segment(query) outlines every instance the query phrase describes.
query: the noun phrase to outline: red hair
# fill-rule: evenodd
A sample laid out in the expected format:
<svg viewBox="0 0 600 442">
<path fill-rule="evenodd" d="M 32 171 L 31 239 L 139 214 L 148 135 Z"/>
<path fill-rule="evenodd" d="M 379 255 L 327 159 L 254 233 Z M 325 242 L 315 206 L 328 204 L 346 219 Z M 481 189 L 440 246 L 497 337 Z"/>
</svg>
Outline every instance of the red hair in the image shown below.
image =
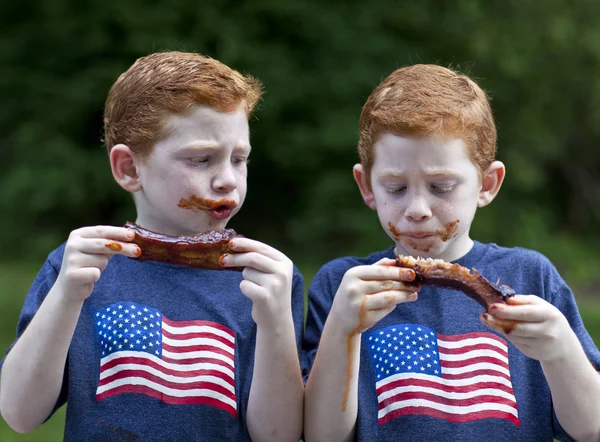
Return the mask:
<svg viewBox="0 0 600 442">
<path fill-rule="evenodd" d="M 373 147 L 379 135 L 386 131 L 400 136 L 458 138 L 464 141 L 471 159 L 481 174 L 495 159 L 497 135 L 491 108 L 486 94 L 473 80 L 450 69 L 435 65 L 415 65 L 397 69 L 377 86 L 368 98 L 362 110 L 359 126 L 360 130 L 358 148 L 361 163 L 369 180 L 373 159 Z"/>
<path fill-rule="evenodd" d="M 262 95 L 262 85 L 257 79 L 234 70 L 214 59 L 199 54 L 178 52 L 154 53 L 139 59 L 125 72 L 121 74 L 110 90 L 105 104 L 104 125 L 106 147 L 109 152 L 117 144 L 124 144 L 143 156 L 149 154 L 154 144 L 168 135 L 165 123 L 168 115 L 185 113 L 200 105 L 207 105 L 221 112 L 232 112 L 243 102 L 249 117 Z"/>
</svg>

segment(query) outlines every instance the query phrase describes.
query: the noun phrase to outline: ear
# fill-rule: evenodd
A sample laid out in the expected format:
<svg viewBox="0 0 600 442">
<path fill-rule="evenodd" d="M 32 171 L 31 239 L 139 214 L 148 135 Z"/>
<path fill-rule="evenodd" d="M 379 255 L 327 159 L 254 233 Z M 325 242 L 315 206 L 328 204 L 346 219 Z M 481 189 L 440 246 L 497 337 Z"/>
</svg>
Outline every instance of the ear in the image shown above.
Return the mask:
<svg viewBox="0 0 600 442">
<path fill-rule="evenodd" d="M 109 154 L 112 173 L 115 180 L 122 188 L 132 193 L 139 191 L 141 187 L 139 176 L 136 165 L 136 161 L 139 161 L 134 152 L 127 146 L 123 144 L 118 144 L 112 148 Z"/>
<path fill-rule="evenodd" d="M 356 182 L 358 186 L 363 199 L 366 205 L 373 210 L 376 210 L 376 205 L 375 198 L 370 185 L 368 183 L 367 176 L 362 165 L 357 163 L 353 168 L 353 175 Z"/>
<path fill-rule="evenodd" d="M 484 173 L 478 199 L 478 207 L 484 207 L 491 203 L 498 193 L 499 191 L 505 176 L 505 167 L 503 163 L 499 161 L 494 161 L 487 169 Z"/>
</svg>

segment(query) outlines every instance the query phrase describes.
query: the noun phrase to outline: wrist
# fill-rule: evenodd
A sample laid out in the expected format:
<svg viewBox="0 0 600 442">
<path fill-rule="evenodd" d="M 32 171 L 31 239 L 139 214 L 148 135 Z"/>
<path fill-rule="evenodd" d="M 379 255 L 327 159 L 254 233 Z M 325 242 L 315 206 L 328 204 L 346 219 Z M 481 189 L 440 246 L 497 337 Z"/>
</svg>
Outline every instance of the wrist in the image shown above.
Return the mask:
<svg viewBox="0 0 600 442">
<path fill-rule="evenodd" d="M 69 296 L 65 287 L 61 284 L 57 282 L 52 288 L 48 294 L 47 298 L 53 301 L 61 311 L 65 312 L 75 311 L 79 312 L 81 309 L 85 300 L 86 299 L 81 299 L 75 296 Z"/>
</svg>

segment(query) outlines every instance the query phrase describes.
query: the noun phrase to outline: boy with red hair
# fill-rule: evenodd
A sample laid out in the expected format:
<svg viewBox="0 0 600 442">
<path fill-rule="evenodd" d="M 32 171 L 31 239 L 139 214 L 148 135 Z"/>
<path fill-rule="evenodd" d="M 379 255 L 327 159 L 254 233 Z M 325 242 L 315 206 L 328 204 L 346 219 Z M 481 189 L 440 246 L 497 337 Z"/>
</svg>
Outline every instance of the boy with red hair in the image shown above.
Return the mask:
<svg viewBox="0 0 600 442">
<path fill-rule="evenodd" d="M 600 377 L 592 364 L 600 368 L 600 354 L 584 327 L 572 293 L 551 263 L 539 253 L 521 248 L 505 248 L 472 240 L 469 231 L 477 208 L 489 205 L 497 194 L 505 177 L 505 166 L 496 159 L 496 130 L 486 94 L 470 78 L 435 65 L 417 65 L 396 70 L 370 94 L 360 117 L 359 163 L 354 168 L 354 176 L 366 205 L 376 211 L 382 227 L 395 244 L 363 258 L 343 257 L 326 264 L 317 274 L 309 288 L 309 308 L 304 340 L 305 372 L 308 376 L 305 401 L 305 433 L 307 441 L 388 440 L 494 440 L 535 441 L 561 439 L 600 441 Z M 397 255 L 440 259 L 473 268 L 492 281 L 499 279 L 519 293 L 504 303 L 494 303 L 486 313 L 479 304 L 458 291 L 414 284 L 415 271 L 395 266 Z M 516 322 L 512 329 L 506 321 Z"/>
<path fill-rule="evenodd" d="M 26 297 L 18 327 L 18 339 L 1 363 L 0 409 L 5 420 L 16 431 L 25 432 L 37 427 L 59 407 L 68 401 L 65 440 L 298 440 L 302 430 L 303 386 L 298 357 L 303 315 L 303 284 L 301 275 L 285 255 L 266 244 L 246 238 L 234 238 L 229 245 L 236 252 L 222 257 L 223 270 L 208 270 L 134 259 L 142 254 L 129 229 L 111 226 L 94 226 L 74 230 L 65 243 L 49 255 Z M 246 195 L 247 162 L 250 151 L 248 119 L 261 95 L 261 83 L 213 59 L 192 53 L 167 52 L 151 54 L 136 61 L 113 85 L 105 105 L 105 138 L 113 175 L 118 184 L 133 195 L 139 226 L 176 237 L 223 229 L 241 207 Z M 226 269 L 244 267 L 243 273 Z"/>
</svg>

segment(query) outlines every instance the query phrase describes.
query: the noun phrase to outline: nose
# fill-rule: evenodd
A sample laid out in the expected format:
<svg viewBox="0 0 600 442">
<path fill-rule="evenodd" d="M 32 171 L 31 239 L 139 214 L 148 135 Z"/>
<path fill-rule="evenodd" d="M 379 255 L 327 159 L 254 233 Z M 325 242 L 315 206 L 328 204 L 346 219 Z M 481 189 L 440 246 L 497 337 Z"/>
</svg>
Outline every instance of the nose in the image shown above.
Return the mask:
<svg viewBox="0 0 600 442">
<path fill-rule="evenodd" d="M 423 221 L 431 218 L 432 214 L 430 206 L 425 196 L 419 194 L 415 194 L 410 197 L 407 206 L 405 210 L 405 216 L 408 220 L 413 221 Z"/>
<path fill-rule="evenodd" d="M 237 184 L 236 175 L 232 165 L 228 160 L 217 171 L 212 181 L 212 187 L 214 191 L 221 193 L 227 193 L 232 191 L 237 188 Z"/>
</svg>

